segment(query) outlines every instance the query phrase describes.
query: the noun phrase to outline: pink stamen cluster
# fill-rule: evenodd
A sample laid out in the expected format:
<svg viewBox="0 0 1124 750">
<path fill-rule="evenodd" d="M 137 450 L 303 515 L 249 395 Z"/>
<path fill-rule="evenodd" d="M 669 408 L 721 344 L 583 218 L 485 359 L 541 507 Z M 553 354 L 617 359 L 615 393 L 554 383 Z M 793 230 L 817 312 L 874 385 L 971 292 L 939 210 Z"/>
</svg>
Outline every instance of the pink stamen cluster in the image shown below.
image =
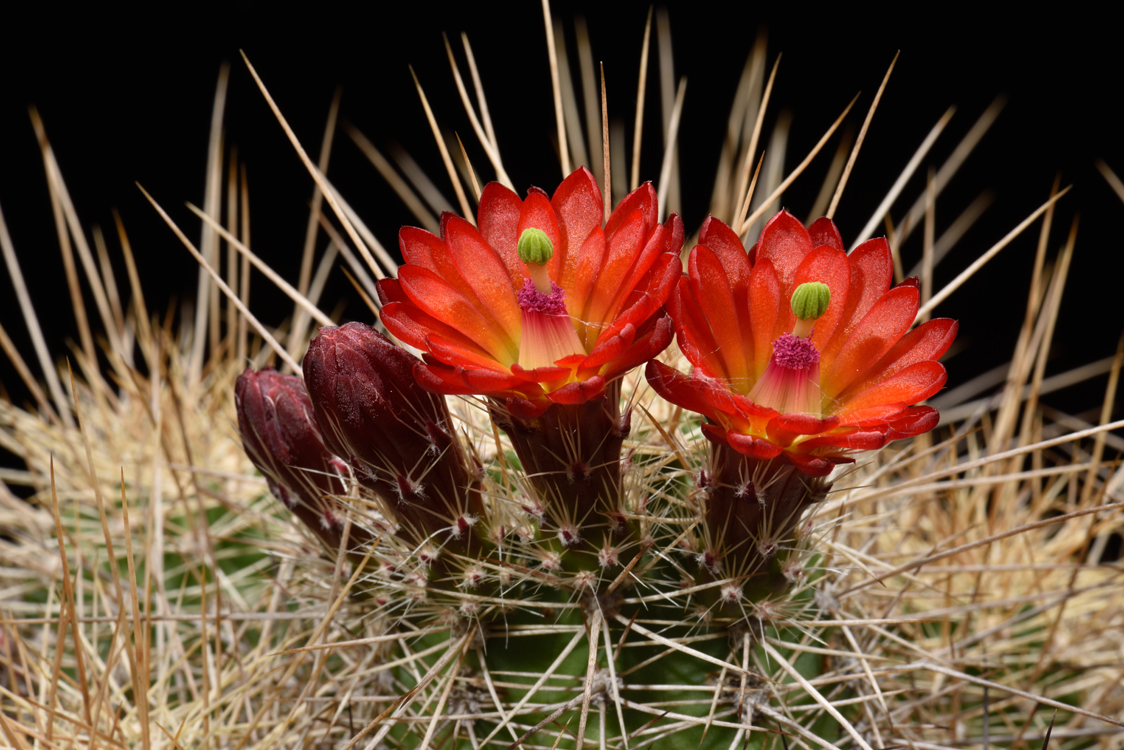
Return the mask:
<svg viewBox="0 0 1124 750">
<path fill-rule="evenodd" d="M 756 403 L 774 409 L 783 414 L 809 414 L 820 416 L 820 354 L 809 338 L 801 338 L 787 332 L 774 341 L 771 359 L 765 371 L 749 394 L 749 398 Z"/>
<path fill-rule="evenodd" d="M 778 366 L 792 370 L 806 370 L 819 363 L 820 359 L 820 354 L 810 340 L 811 336 L 807 338 L 800 338 L 790 333 L 785 333 L 774 342 L 773 349 L 773 360 Z"/>
<path fill-rule="evenodd" d="M 539 292 L 531 278 L 525 278 L 523 287 L 518 294 L 518 303 L 521 309 L 526 312 L 536 312 L 549 315 L 567 315 L 564 297 L 564 290 L 556 283 L 551 280 L 551 293 Z"/>
</svg>

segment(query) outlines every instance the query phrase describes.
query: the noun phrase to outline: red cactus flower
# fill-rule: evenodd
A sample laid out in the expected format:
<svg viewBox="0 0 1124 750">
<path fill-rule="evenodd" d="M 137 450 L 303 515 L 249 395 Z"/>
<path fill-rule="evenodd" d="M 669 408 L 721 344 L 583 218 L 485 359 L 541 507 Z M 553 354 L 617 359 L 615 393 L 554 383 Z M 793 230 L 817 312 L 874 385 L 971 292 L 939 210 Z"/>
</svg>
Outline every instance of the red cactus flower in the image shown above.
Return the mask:
<svg viewBox="0 0 1124 750">
<path fill-rule="evenodd" d="M 461 218 L 446 213 L 441 219 L 441 238 L 417 228 L 403 228 L 398 239 L 405 262 L 396 278 L 379 282 L 383 324 L 399 339 L 427 353 L 426 362 L 414 369 L 420 385 L 437 393 L 486 395 L 503 402 L 517 418 L 535 418 L 554 404 L 578 405 L 602 394 L 614 377 L 652 358 L 670 343 L 673 333 L 669 319 L 659 314 L 682 270 L 678 256 L 684 228 L 676 215 L 660 226 L 655 190 L 647 183 L 625 197 L 603 226 L 602 194 L 589 170 L 579 167 L 550 196 L 532 187 L 524 201 L 498 183 L 490 183 L 481 194 L 477 228 Z"/>
<path fill-rule="evenodd" d="M 847 255 L 834 222 L 823 217 L 807 228 L 784 210 L 767 223 L 756 246 L 747 254 L 735 233 L 720 221 L 708 219 L 690 256 L 688 274 L 681 279 L 667 306 L 674 320 L 681 350 L 695 368 L 689 377 L 654 360 L 647 368 L 648 381 L 665 399 L 708 417 L 703 429 L 708 438 L 754 459 L 772 459 L 782 454 L 808 476 L 825 476 L 852 451 L 877 449 L 891 441 L 931 430 L 939 420 L 935 409 L 914 405 L 940 391 L 947 379 L 945 368 L 936 361 L 949 347 L 958 329 L 955 320 L 934 319 L 910 331 L 920 303 L 917 281 L 911 278 L 891 289 L 893 266 L 886 239 L 872 239 Z"/>
</svg>

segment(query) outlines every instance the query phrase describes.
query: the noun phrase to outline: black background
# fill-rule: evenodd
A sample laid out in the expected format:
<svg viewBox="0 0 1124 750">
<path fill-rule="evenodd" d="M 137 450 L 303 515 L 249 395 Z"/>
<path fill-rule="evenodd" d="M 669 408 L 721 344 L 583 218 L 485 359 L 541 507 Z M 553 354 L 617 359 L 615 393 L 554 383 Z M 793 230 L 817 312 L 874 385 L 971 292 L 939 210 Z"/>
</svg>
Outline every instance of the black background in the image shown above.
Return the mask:
<svg viewBox="0 0 1124 750">
<path fill-rule="evenodd" d="M 448 32 L 462 60 L 457 34 L 465 30 L 473 42 L 507 169 L 519 190 L 533 184 L 551 191 L 562 177 L 551 141 L 555 122 L 539 4 L 430 3 L 286 8 L 274 3 L 236 2 L 219 7 L 179 6 L 141 12 L 120 10 L 44 11 L 22 25 L 7 24 L 0 98 L 0 202 L 55 356 L 76 337 L 43 170 L 26 107 L 37 106 L 84 225 L 100 224 L 112 238 L 112 208 L 119 209 L 131 238 L 152 311 L 194 296 L 196 265 L 133 184 L 141 182 L 194 239 L 200 227 L 183 203 L 202 203 L 208 131 L 217 72 L 225 60 L 232 66 L 226 121 L 227 144 L 236 144 L 249 172 L 254 248 L 290 279 L 296 278 L 312 184 L 240 60 L 240 48 L 250 57 L 303 142 L 315 154 L 334 89 L 342 86 L 342 115 L 381 147 L 400 142 L 453 200 L 408 71 L 413 64 L 442 123 L 460 132 L 478 169 L 489 174 L 454 89 L 440 33 Z M 1098 156 L 1124 174 L 1118 117 L 1121 71 L 1112 28 L 1081 14 L 983 19 L 976 8 L 914 7 L 903 16 L 839 8 L 823 13 L 792 4 L 718 11 L 705 2 L 673 3 L 669 9 L 677 71 L 689 78 L 680 141 L 685 221 L 692 232 L 704 217 L 733 89 L 759 28 L 769 33 L 769 62 L 783 53 L 766 133 L 782 108 L 794 116 L 786 170 L 792 169 L 856 92 L 864 92 L 848 121 L 857 129 L 895 51 L 903 51 L 835 218 L 849 244 L 931 127 L 951 104 L 959 110 L 929 159 L 939 165 L 997 94 L 1009 97 L 1001 117 L 937 203 L 937 235 L 981 192 L 993 188 L 997 200 L 937 273 L 936 290 L 1044 201 L 1056 173 L 1075 190 L 1060 203 L 1049 251 L 1054 257 L 1076 212 L 1081 226 L 1050 373 L 1112 354 L 1121 329 L 1120 294 L 1122 235 L 1116 228 L 1124 207 L 1093 167 Z M 1008 359 L 1022 315 L 1037 235 L 1037 224 L 942 306 L 940 313 L 961 319 L 962 352 L 949 363 L 952 386 Z M 605 61 L 611 115 L 631 124 L 646 5 L 603 1 L 554 5 L 556 16 L 588 18 L 596 58 Z M 395 229 L 413 219 L 345 135 L 339 133 L 328 174 L 387 247 L 395 247 Z M 806 215 L 829 163 L 834 140 L 784 199 L 799 217 Z M 0 319 L 30 361 L 31 346 L 6 277 L 0 283 Z M 278 323 L 292 307 L 259 276 L 254 285 L 254 311 L 267 322 Z M 1058 399 L 1077 410 L 1100 405 L 1104 378 Z M 349 297 L 345 318 L 370 319 L 340 273 L 324 304 Z M 657 180 L 661 150 L 652 118 L 641 165 L 643 178 Z M 892 213 L 897 218 L 923 188 L 923 166 Z M 27 398 L 6 360 L 0 378 L 14 399 Z M 921 255 L 919 231 L 903 249 L 907 269 Z M 659 110 L 654 83 L 647 94 L 651 118 Z"/>
</svg>

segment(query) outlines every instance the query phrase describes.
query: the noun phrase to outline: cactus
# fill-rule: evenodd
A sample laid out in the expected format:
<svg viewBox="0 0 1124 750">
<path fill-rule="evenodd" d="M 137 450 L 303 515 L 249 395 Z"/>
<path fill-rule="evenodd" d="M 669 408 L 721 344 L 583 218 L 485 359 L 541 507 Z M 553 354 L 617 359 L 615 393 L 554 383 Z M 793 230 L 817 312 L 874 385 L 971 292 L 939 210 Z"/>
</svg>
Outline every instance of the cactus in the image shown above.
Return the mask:
<svg viewBox="0 0 1124 750">
<path fill-rule="evenodd" d="M 513 626 L 531 623 L 541 607 L 577 629 L 588 645 L 581 727 L 587 722 L 589 701 L 617 705 L 618 721 L 599 742 L 622 742 L 647 721 L 631 711 L 629 682 L 618 678 L 608 644 L 619 640 L 618 649 L 658 644 L 649 622 L 665 623 L 662 637 L 731 640 L 758 649 L 806 603 L 820 576 L 806 574 L 817 546 L 813 529 L 800 527 L 808 509 L 826 498 L 835 466 L 855 461 L 856 452 L 926 432 L 937 423 L 934 409 L 912 405 L 938 392 L 947 377 L 939 359 L 955 337 L 956 323 L 933 319 L 905 336 L 916 316 L 920 295 L 913 279 L 890 289 L 891 253 L 885 239 L 870 240 L 848 257 L 832 221 L 823 218 L 807 230 L 785 211 L 772 218 L 748 254 L 733 231 L 717 220 L 708 220 L 682 274 L 677 255 L 684 231 L 676 215 L 661 227 L 650 184 L 630 194 L 601 226 L 601 195 L 591 174 L 580 169 L 564 182 L 550 201 L 533 188 L 524 204 L 496 183 L 485 187 L 476 228 L 446 216 L 441 237 L 404 229 L 401 243 L 408 262 L 380 286 L 383 322 L 397 337 L 426 351 L 421 361 L 359 322 L 322 330 L 309 347 L 304 369 L 319 430 L 355 478 L 350 494 L 373 493 L 406 546 L 380 543 L 370 528 L 347 553 L 373 555 L 375 573 L 361 580 L 378 588 L 380 606 L 403 614 L 386 627 L 406 631 L 438 616 L 461 649 L 481 644 L 458 668 L 485 673 L 523 665 L 522 650 L 509 644 Z M 469 429 L 506 433 L 519 468 L 490 465 L 479 474 L 466 470 L 473 443 L 455 432 L 441 395 L 475 395 L 487 403 Z M 629 369 L 644 362 L 655 393 L 688 412 L 678 431 L 632 430 L 631 408 L 621 396 Z M 706 680 L 705 662 L 686 648 L 666 669 Z M 654 359 L 670 344 L 673 325 L 692 376 Z M 765 675 L 737 666 L 736 649 L 711 660 L 756 683 Z M 705 434 L 710 447 L 684 445 L 682 427 Z M 510 719 L 485 723 L 489 739 L 508 726 Z M 667 457 L 635 455 L 643 449 L 667 449 Z M 385 722 L 375 739 L 394 731 L 394 722 Z M 728 732 L 716 731 L 711 741 L 729 742 Z"/>
<path fill-rule="evenodd" d="M 146 367 L 124 360 L 128 327 L 110 333 L 118 395 L 92 365 L 72 385 L 75 426 L 54 395 L 39 419 L 3 404 L 3 426 L 53 491 L 56 449 L 62 495 L 43 488 L 15 534 L 28 538 L 52 527 L 61 571 L 44 567 L 44 619 L 58 635 L 51 658 L 29 659 L 37 640 L 0 628 L 0 717 L 8 741 L 134 746 L 524 748 L 928 747 L 993 741 L 1001 721 L 1037 743 L 1045 710 L 1060 710 L 1059 738 L 1111 737 L 1121 724 L 1114 637 L 1121 613 L 1119 571 L 1101 563 L 1120 522 L 1094 459 L 1076 466 L 1048 451 L 1106 431 L 1037 440 L 1042 418 L 1030 414 L 1022 432 L 1007 400 L 982 438 L 969 427 L 936 432 L 938 411 L 920 403 L 940 393 L 958 323 L 928 316 L 932 277 L 894 281 L 894 248 L 880 237 L 847 251 L 832 218 L 805 224 L 786 211 L 749 216 L 754 181 L 728 178 L 721 213 L 694 230 L 660 204 L 663 187 L 647 183 L 613 201 L 589 168 L 573 168 L 554 191 L 512 186 L 496 155 L 497 180 L 482 187 L 475 216 L 442 216 L 434 231 L 401 230 L 402 265 L 377 267 L 378 321 L 337 325 L 305 299 L 301 310 L 323 326 L 312 338 L 298 315 L 283 346 L 264 324 L 241 360 L 234 330 L 205 367 L 135 311 Z M 1006 393 L 1018 394 L 1046 343 L 1029 316 Z M 150 476 L 112 478 L 115 463 L 132 449 Z M 349 242 L 362 244 L 350 213 L 323 182 Z M 1023 660 L 1028 642 L 1042 646 L 1037 661 Z M 1023 471 L 1023 453 L 1050 466 Z"/>
</svg>

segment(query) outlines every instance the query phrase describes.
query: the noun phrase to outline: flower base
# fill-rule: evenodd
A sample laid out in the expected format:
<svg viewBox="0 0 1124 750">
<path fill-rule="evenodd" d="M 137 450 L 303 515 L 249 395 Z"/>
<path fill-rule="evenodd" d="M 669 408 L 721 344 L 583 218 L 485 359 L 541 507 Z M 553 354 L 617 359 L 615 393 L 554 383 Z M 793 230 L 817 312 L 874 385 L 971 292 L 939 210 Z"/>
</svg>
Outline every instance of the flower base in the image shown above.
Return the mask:
<svg viewBox="0 0 1124 750">
<path fill-rule="evenodd" d="M 807 510 L 825 498 L 832 484 L 803 473 L 783 456 L 765 460 L 746 456 L 725 443 L 716 442 L 711 445 L 709 466 L 699 475 L 700 495 L 705 528 L 697 559 L 703 581 L 726 581 L 702 597 L 703 602 L 718 609 L 711 614 L 743 618 L 745 603 L 755 604 L 784 593 L 802 573 L 799 525 Z"/>
<path fill-rule="evenodd" d="M 538 523 L 543 536 L 556 538 L 560 550 L 569 553 L 565 566 L 572 567 L 575 555 L 588 556 L 593 567 L 608 567 L 598 554 L 608 549 L 617 550 L 630 541 L 632 526 L 626 519 L 621 480 L 622 444 L 631 429 L 631 411 L 621 412 L 619 380 L 606 387 L 603 394 L 579 404 L 555 404 L 535 418 L 517 417 L 494 399 L 490 406 L 492 420 L 510 437 L 533 495 L 523 509 Z M 621 554 L 612 560 L 613 564 L 626 561 Z M 592 567 L 583 561 L 579 568 Z"/>
</svg>

